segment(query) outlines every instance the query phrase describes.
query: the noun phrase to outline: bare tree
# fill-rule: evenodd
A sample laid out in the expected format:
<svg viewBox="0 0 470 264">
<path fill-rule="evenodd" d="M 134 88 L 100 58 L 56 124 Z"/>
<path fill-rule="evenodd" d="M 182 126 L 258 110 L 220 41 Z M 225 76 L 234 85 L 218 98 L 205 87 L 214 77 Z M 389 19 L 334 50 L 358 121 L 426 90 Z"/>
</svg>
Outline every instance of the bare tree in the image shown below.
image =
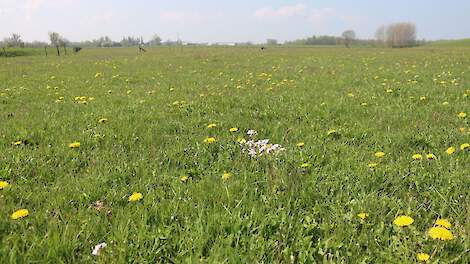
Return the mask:
<svg viewBox="0 0 470 264">
<path fill-rule="evenodd" d="M 51 46 L 56 47 L 58 57 L 59 55 L 60 57 L 60 49 L 59 51 L 61 37 L 59 33 L 55 32 L 49 32 L 49 37 L 51 44 Z"/>
<path fill-rule="evenodd" d="M 384 24 L 377 29 L 375 33 L 375 37 L 377 41 L 380 45 L 384 46 L 386 41 L 386 27 Z"/>
<path fill-rule="evenodd" d="M 387 43 L 390 47 L 405 47 L 414 46 L 416 43 L 416 27 L 414 23 L 396 23 L 388 26 L 386 31 L 386 35 Z"/>
<path fill-rule="evenodd" d="M 6 46 L 13 47 L 18 47 L 23 46 L 23 43 L 21 39 L 21 35 L 16 33 L 12 33 L 10 36 L 10 37 L 4 39 L 4 44 L 5 42 Z"/>
<path fill-rule="evenodd" d="M 345 46 L 349 48 L 352 43 L 353 43 L 356 38 L 356 33 L 352 30 L 347 30 L 342 33 L 342 36 Z"/>
<path fill-rule="evenodd" d="M 67 51 L 66 47 L 70 41 L 63 37 L 58 33 L 56 32 L 49 32 L 49 37 L 51 46 L 55 47 L 57 51 L 57 55 L 60 56 L 60 49 L 58 49 L 62 46 L 64 48 L 64 52 L 66 56 L 67 55 Z"/>
<path fill-rule="evenodd" d="M 63 37 L 60 37 L 59 40 L 59 45 L 61 45 L 63 47 L 65 55 L 67 55 L 67 48 L 66 48 L 69 42 L 69 40 Z"/>
</svg>

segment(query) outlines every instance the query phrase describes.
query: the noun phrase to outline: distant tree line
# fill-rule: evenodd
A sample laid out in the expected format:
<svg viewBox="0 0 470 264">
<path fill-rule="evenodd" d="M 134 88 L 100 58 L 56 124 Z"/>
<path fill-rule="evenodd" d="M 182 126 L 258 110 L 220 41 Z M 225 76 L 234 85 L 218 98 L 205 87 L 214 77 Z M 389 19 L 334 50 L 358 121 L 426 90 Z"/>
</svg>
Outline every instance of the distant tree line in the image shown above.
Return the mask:
<svg viewBox="0 0 470 264">
<path fill-rule="evenodd" d="M 170 45 L 177 45 L 181 43 L 181 41 L 174 41 L 168 40 L 164 42 L 162 40 L 158 35 L 154 35 L 149 41 L 144 41 L 143 37 L 127 36 L 123 37 L 120 41 L 115 41 L 107 36 L 103 36 L 97 39 L 89 41 L 75 42 L 71 42 L 56 32 L 50 32 L 48 36 L 50 41 L 49 43 L 38 41 L 28 42 L 24 42 L 20 34 L 14 33 L 0 42 L 0 47 L 18 47 L 41 48 L 46 46 L 55 48 L 59 47 L 68 46 L 93 47 L 125 47 L 140 46 L 144 45 L 147 46 Z"/>
<path fill-rule="evenodd" d="M 344 45 L 348 47 L 353 45 L 360 46 L 369 46 L 388 47 L 397 48 L 419 46 L 428 43 L 424 40 L 417 40 L 417 32 L 415 24 L 407 22 L 400 23 L 397 23 L 385 26 L 381 26 L 376 30 L 375 39 L 357 39 L 354 30 L 347 30 L 343 32 L 341 36 L 331 36 L 325 35 L 308 37 L 308 38 L 285 42 L 285 44 L 292 45 Z M 267 43 L 272 42 L 272 40 L 268 40 Z"/>
<path fill-rule="evenodd" d="M 306 39 L 300 39 L 292 41 L 288 41 L 284 43 L 286 44 L 301 45 L 342 45 L 340 37 L 324 35 L 320 36 L 313 35 L 313 36 L 305 38 Z"/>
<path fill-rule="evenodd" d="M 107 48 L 112 47 L 121 47 L 144 46 L 156 46 L 166 44 L 162 40 L 158 35 L 154 35 L 149 41 L 144 41 L 143 37 L 128 36 L 124 36 L 120 41 L 115 41 L 111 39 L 111 38 L 107 36 L 103 36 L 97 39 L 89 41 L 78 42 L 74 42 L 73 45 L 77 46 L 86 47 L 103 47 Z"/>
<path fill-rule="evenodd" d="M 302 39 L 284 42 L 285 45 L 345 45 L 346 47 L 357 46 L 372 46 L 397 48 L 418 46 L 427 43 L 423 40 L 421 41 L 417 40 L 417 32 L 415 24 L 407 22 L 403 22 L 385 26 L 380 26 L 375 33 L 375 39 L 357 39 L 356 34 L 354 30 L 346 30 L 340 36 L 316 35 Z M 115 41 L 106 35 L 94 40 L 78 42 L 71 42 L 56 32 L 50 32 L 49 37 L 50 43 L 40 42 L 41 41 L 27 42 L 23 41 L 20 34 L 14 33 L 0 42 L 0 47 L 28 47 L 33 48 L 44 47 L 47 56 L 47 47 L 51 47 L 56 49 L 58 55 L 60 55 L 60 48 L 63 48 L 64 52 L 67 53 L 67 46 L 75 47 L 99 47 L 108 48 L 112 47 L 153 46 L 165 45 L 169 46 L 174 45 L 181 45 L 184 43 L 180 40 L 174 41 L 170 40 L 164 41 L 156 34 L 149 41 L 144 41 L 143 37 L 125 36 L 119 41 Z M 269 46 L 280 45 L 276 39 L 268 39 L 265 44 Z M 235 45 L 252 45 L 251 41 L 244 43 L 235 43 Z"/>
</svg>

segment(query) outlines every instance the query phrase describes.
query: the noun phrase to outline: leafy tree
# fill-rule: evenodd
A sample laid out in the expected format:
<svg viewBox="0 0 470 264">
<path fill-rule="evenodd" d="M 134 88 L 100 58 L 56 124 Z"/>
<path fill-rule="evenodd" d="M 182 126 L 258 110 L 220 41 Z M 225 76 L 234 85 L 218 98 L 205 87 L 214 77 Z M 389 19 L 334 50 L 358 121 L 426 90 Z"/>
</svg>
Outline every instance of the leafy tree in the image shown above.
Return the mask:
<svg viewBox="0 0 470 264">
<path fill-rule="evenodd" d="M 267 39 L 266 44 L 269 45 L 278 45 L 278 41 L 275 39 Z"/>
<path fill-rule="evenodd" d="M 149 45 L 154 46 L 162 45 L 162 40 L 158 35 L 154 35 L 150 41 L 148 43 Z"/>
<path fill-rule="evenodd" d="M 122 46 L 127 47 L 133 46 L 137 46 L 141 44 L 141 38 L 137 37 L 127 36 L 129 37 L 123 37 L 123 38 L 120 43 Z"/>
</svg>

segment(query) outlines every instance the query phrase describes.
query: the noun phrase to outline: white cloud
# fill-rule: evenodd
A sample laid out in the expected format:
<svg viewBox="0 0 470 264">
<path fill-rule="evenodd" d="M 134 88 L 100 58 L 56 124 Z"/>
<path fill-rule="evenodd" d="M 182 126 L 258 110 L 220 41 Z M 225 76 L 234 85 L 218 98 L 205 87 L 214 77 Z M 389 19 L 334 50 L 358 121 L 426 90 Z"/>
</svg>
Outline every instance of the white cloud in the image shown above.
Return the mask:
<svg viewBox="0 0 470 264">
<path fill-rule="evenodd" d="M 267 19 L 286 18 L 303 15 L 305 12 L 306 7 L 302 4 L 295 4 L 297 5 L 286 6 L 282 6 L 276 9 L 269 7 L 267 7 L 256 10 L 254 16 L 261 19 Z"/>
<path fill-rule="evenodd" d="M 335 22 L 340 22 L 351 26 L 355 26 L 360 23 L 361 20 L 360 17 L 348 15 L 344 15 L 331 8 L 322 8 L 320 9 L 312 9 L 308 17 L 309 21 L 310 21 L 315 24 L 320 26 Z"/>
</svg>

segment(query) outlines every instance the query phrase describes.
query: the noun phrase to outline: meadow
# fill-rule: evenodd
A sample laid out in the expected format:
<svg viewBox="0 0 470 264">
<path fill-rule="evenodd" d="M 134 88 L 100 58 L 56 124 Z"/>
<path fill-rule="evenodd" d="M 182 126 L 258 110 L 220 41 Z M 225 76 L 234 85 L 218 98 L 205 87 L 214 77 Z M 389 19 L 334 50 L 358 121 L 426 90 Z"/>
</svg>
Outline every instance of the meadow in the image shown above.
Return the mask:
<svg viewBox="0 0 470 264">
<path fill-rule="evenodd" d="M 30 56 L 0 59 L 0 263 L 425 263 L 470 263 L 470 49 L 453 47 L 401 49 L 278 47 L 262 51 L 255 47 L 161 47 L 138 53 L 136 48 L 86 49 L 74 56 Z M 99 243 L 107 243 L 105 248 L 92 251 Z"/>
</svg>

